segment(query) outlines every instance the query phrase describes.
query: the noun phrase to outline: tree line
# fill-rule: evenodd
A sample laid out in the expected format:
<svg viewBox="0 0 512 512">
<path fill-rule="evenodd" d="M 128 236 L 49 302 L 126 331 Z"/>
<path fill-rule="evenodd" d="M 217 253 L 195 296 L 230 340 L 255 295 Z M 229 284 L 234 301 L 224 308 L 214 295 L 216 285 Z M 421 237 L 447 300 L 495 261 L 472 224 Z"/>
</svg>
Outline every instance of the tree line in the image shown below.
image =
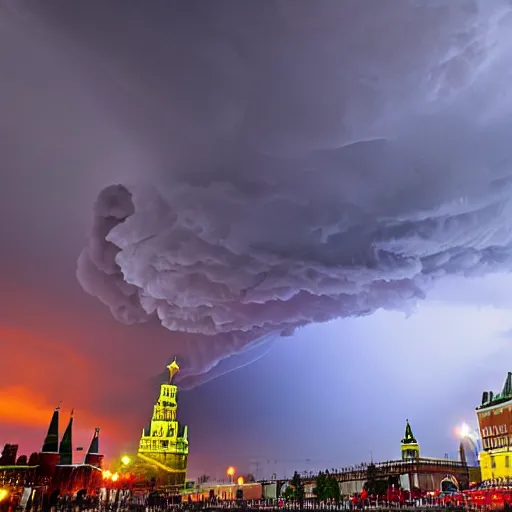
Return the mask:
<svg viewBox="0 0 512 512">
<path fill-rule="evenodd" d="M 334 475 L 330 474 L 328 470 L 324 472 L 319 472 L 315 480 L 315 485 L 313 492 L 318 501 L 326 501 L 330 500 L 338 502 L 341 497 L 341 495 L 338 481 Z M 304 486 L 300 474 L 295 472 L 289 486 L 284 493 L 284 498 L 300 502 L 304 501 Z"/>
</svg>

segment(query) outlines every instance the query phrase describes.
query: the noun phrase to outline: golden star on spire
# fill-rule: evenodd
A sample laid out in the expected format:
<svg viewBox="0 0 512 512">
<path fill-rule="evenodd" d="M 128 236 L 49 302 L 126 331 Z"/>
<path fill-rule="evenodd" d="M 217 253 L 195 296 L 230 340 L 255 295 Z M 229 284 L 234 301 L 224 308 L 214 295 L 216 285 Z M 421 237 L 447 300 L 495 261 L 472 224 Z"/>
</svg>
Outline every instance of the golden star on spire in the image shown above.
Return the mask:
<svg viewBox="0 0 512 512">
<path fill-rule="evenodd" d="M 168 369 L 170 373 L 169 382 L 171 383 L 174 377 L 179 371 L 180 369 L 176 361 L 176 358 L 175 358 L 172 363 L 167 366 L 167 370 Z"/>
</svg>

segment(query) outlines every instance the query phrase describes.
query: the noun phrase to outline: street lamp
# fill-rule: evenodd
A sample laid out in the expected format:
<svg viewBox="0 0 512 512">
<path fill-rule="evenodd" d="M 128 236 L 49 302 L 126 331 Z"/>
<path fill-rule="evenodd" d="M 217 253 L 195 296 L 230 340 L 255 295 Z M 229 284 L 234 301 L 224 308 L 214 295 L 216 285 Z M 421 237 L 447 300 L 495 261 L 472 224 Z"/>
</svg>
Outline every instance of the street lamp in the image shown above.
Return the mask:
<svg viewBox="0 0 512 512">
<path fill-rule="evenodd" d="M 129 456 L 126 455 L 121 458 L 121 460 L 122 464 L 126 466 L 130 464 L 131 460 Z"/>
<path fill-rule="evenodd" d="M 235 468 L 232 466 L 231 466 L 227 468 L 226 473 L 230 478 L 230 482 L 233 483 L 233 478 L 236 472 Z"/>
<path fill-rule="evenodd" d="M 478 432 L 471 428 L 467 423 L 463 422 L 460 426 L 458 426 L 455 430 L 456 435 L 460 438 L 461 442 L 466 442 L 470 447 L 474 459 L 470 464 L 474 464 L 478 462 L 479 441 L 479 437 Z"/>
</svg>

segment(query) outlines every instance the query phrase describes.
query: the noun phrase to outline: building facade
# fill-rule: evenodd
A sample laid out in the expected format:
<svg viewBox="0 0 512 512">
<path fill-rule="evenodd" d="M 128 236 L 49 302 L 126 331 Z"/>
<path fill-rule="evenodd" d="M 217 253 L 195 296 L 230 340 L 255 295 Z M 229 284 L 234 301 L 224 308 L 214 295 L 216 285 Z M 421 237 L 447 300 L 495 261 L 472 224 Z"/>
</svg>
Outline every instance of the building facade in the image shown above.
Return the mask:
<svg viewBox="0 0 512 512">
<path fill-rule="evenodd" d="M 153 408 L 153 414 L 149 425 L 143 429 L 139 444 L 135 466 L 132 471 L 143 473 L 147 479 L 153 481 L 154 486 L 183 488 L 185 484 L 189 449 L 188 440 L 188 428 L 180 424 L 177 419 L 177 402 L 178 386 L 173 382 L 176 375 L 179 371 L 179 367 L 175 359 L 168 367 L 169 373 L 169 379 L 167 383 L 161 384 L 159 396 Z"/>
<path fill-rule="evenodd" d="M 500 393 L 495 395 L 492 391 L 484 391 L 480 406 L 476 409 L 482 443 L 482 449 L 479 455 L 482 476 L 482 480 L 511 480 L 512 474 L 512 372 L 509 372 Z"/>
</svg>

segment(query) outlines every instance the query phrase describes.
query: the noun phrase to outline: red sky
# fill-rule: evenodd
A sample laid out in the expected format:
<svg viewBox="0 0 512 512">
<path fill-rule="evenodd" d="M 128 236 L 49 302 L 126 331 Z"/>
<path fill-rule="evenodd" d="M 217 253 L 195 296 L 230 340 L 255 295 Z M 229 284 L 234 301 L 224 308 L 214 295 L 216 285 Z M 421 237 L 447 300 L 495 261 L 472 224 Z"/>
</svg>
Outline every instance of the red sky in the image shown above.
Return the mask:
<svg viewBox="0 0 512 512">
<path fill-rule="evenodd" d="M 20 452 L 30 452 L 40 449 L 53 409 L 62 401 L 61 432 L 65 427 L 70 410 L 75 409 L 75 446 L 87 445 L 95 427 L 101 427 L 103 451 L 108 455 L 114 455 L 134 445 L 152 407 L 154 390 L 149 378 L 165 369 L 169 355 L 165 350 L 165 343 L 153 343 L 151 352 L 144 348 L 144 327 L 130 327 L 117 324 L 107 309 L 75 288 L 66 291 L 55 282 L 40 292 L 30 286 L 30 278 L 27 283 L 10 284 L 5 282 L 9 302 L 2 301 L 3 311 L 10 312 L 7 318 L 0 317 L 0 343 L 3 359 L 0 387 L 0 443 L 21 443 Z M 158 339 L 152 326 L 147 326 L 146 334 L 153 339 Z"/>
</svg>

